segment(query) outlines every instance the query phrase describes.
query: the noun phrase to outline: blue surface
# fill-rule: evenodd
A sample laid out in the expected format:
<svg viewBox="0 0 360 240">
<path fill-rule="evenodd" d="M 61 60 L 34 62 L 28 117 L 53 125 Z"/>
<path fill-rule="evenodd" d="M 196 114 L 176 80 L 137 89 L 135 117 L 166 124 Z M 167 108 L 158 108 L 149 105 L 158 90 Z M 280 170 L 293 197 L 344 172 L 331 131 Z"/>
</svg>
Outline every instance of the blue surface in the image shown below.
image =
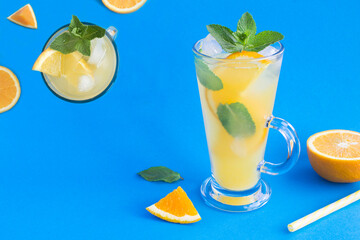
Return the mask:
<svg viewBox="0 0 360 240">
<path fill-rule="evenodd" d="M 64 0 L 60 2 L 31 0 L 39 25 L 38 30 L 25 29 L 6 20 L 7 16 L 28 2 L 23 0 L 13 1 L 0 0 L 0 64 L 13 70 L 19 78 L 22 89 L 21 99 L 13 109 L 0 115 L 0 239 L 42 240 L 73 239 L 265 239 L 359 239 L 360 203 L 356 203 L 295 233 L 289 233 L 286 228 L 287 224 L 360 188 L 359 184 L 334 184 L 321 179 L 311 168 L 306 151 L 306 139 L 317 131 L 340 128 L 360 131 L 358 62 L 360 29 L 358 25 L 359 5 L 357 1 L 326 1 L 326 4 L 311 0 L 247 1 L 230 0 L 225 3 L 215 0 L 149 1 L 137 12 L 126 15 L 115 14 L 104 7 L 99 0 L 85 1 Z M 194 42 L 207 34 L 205 24 L 217 23 L 235 28 L 237 20 L 245 10 L 252 13 L 260 30 L 275 30 L 285 34 L 285 53 L 274 111 L 274 115 L 284 118 L 295 126 L 302 143 L 302 154 L 296 167 L 288 174 L 274 177 L 264 176 L 273 189 L 272 197 L 266 206 L 252 213 L 234 214 L 218 211 L 205 205 L 199 193 L 200 183 L 211 174 L 191 48 Z M 116 41 L 120 54 L 120 68 L 117 80 L 109 92 L 96 101 L 85 104 L 72 104 L 55 97 L 46 87 L 39 73 L 30 70 L 48 37 L 57 29 L 70 21 L 72 13 L 84 21 L 93 22 L 104 27 L 114 25 L 120 30 Z M 200 222 L 190 225 L 177 225 L 158 220 L 144 210 L 179 185 L 185 189 L 203 218 Z M 146 182 L 135 174 L 139 171 L 155 165 L 165 165 L 181 173 L 185 180 L 172 184 Z M 272 130 L 265 159 L 276 161 L 286 156 L 284 140 Z"/>
</svg>

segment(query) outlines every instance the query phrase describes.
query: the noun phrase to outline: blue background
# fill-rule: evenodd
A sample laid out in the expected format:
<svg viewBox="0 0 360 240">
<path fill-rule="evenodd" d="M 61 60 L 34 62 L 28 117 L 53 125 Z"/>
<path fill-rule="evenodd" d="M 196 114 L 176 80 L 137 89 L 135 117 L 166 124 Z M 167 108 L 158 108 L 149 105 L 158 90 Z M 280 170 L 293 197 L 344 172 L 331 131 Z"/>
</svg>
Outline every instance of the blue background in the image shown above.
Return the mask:
<svg viewBox="0 0 360 240">
<path fill-rule="evenodd" d="M 27 0 L 10 1 L 0 0 L 0 64 L 13 70 L 20 80 L 22 92 L 19 102 L 13 109 L 0 115 L 0 239 L 69 239 L 257 239 L 359 239 L 360 205 L 356 203 L 295 233 L 288 233 L 287 224 L 359 189 L 359 184 L 334 184 L 321 179 L 312 169 L 306 153 L 306 140 L 312 133 L 329 129 L 341 129 L 360 130 L 359 95 L 359 39 L 358 15 L 360 8 L 357 1 L 315 1 L 311 0 L 247 1 L 188 0 L 172 1 L 149 0 L 139 11 L 125 15 L 116 14 L 105 8 L 99 0 L 64 0 L 60 2 L 31 0 L 38 22 L 38 30 L 25 29 L 10 22 L 5 18 L 27 3 Z M 266 206 L 254 212 L 239 214 L 221 212 L 206 206 L 200 197 L 199 187 L 203 180 L 211 174 L 191 48 L 195 41 L 207 35 L 206 24 L 216 23 L 235 28 L 237 21 L 245 10 L 252 13 L 260 31 L 269 29 L 284 33 L 285 54 L 274 111 L 274 115 L 284 118 L 293 124 L 302 142 L 302 152 L 298 164 L 287 174 L 273 177 L 264 176 L 273 189 L 272 197 Z M 120 66 L 117 80 L 109 92 L 96 101 L 85 104 L 73 104 L 60 100 L 47 89 L 39 73 L 31 70 L 33 64 L 49 36 L 57 29 L 70 21 L 72 13 L 84 21 L 92 22 L 104 27 L 114 25 L 120 30 L 116 41 L 120 56 Z M 170 224 L 154 217 L 144 209 L 180 185 L 184 188 L 203 218 L 200 222 L 190 225 Z M 135 174 L 146 168 L 163 164 L 181 173 L 185 180 L 172 184 L 146 182 Z M 286 157 L 285 143 L 280 135 L 272 130 L 265 159 L 279 162 Z"/>
</svg>

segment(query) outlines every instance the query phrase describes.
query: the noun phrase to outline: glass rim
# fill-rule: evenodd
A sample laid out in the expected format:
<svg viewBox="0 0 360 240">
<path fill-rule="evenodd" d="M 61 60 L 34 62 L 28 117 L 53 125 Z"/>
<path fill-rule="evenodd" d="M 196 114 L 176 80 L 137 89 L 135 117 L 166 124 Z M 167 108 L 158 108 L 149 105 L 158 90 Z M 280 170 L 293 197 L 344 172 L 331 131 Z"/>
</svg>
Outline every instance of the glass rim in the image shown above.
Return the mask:
<svg viewBox="0 0 360 240">
<path fill-rule="evenodd" d="M 90 102 L 99 98 L 105 94 L 111 87 L 115 81 L 117 77 L 119 59 L 117 47 L 114 40 L 111 36 L 106 30 L 105 34 L 111 42 L 114 48 L 116 59 L 116 64 L 114 73 L 112 79 L 109 83 L 104 90 L 103 90 L 98 94 L 91 98 L 87 99 L 78 99 L 80 100 L 75 99 L 71 99 L 67 98 L 54 90 L 52 88 L 47 81 L 45 76 L 44 73 L 40 72 L 43 79 L 43 80 L 48 88 L 54 95 L 63 100 L 66 101 L 73 103 L 85 103 Z M 68 27 L 69 27 L 70 24 L 66 24 L 54 31 L 54 32 L 48 39 L 44 45 L 42 52 L 46 50 L 50 42 L 55 35 L 64 29 Z M 95 25 L 95 24 L 87 22 L 81 22 L 85 25 Z"/>
<path fill-rule="evenodd" d="M 283 53 L 285 48 L 284 49 L 284 45 L 279 41 L 275 43 L 274 44 L 275 44 L 278 43 L 280 47 L 276 52 L 268 56 L 260 57 L 261 58 L 243 59 L 236 59 L 218 58 L 214 57 L 204 54 L 200 52 L 196 49 L 197 45 L 204 39 L 200 39 L 193 45 L 192 49 L 193 53 L 199 57 L 202 57 L 208 59 L 215 60 L 221 62 L 251 62 L 255 61 L 257 62 L 263 60 L 267 60 L 275 58 Z M 271 45 L 270 46 L 274 45 L 273 44 Z"/>
</svg>

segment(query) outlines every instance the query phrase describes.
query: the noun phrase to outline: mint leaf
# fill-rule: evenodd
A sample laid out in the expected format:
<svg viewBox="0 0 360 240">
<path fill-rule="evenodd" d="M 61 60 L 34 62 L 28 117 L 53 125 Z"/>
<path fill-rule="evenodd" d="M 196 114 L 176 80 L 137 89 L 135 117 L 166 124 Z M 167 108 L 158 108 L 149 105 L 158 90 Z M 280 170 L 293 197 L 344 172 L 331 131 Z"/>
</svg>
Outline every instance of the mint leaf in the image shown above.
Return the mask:
<svg viewBox="0 0 360 240">
<path fill-rule="evenodd" d="M 104 37 L 106 30 L 98 26 L 94 25 L 87 26 L 81 23 L 77 17 L 73 15 L 71 22 L 68 28 L 69 32 L 65 32 L 60 35 L 50 44 L 50 48 L 58 51 L 64 54 L 68 54 L 78 50 L 81 53 L 85 56 L 91 56 L 91 40 L 95 38 L 100 38 Z"/>
<path fill-rule="evenodd" d="M 264 31 L 257 34 L 254 39 L 249 45 L 250 46 L 245 46 L 245 50 L 250 51 L 255 51 L 257 52 L 262 50 L 268 46 L 283 39 L 284 37 L 281 33 L 273 31 Z"/>
<path fill-rule="evenodd" d="M 95 25 L 88 25 L 82 37 L 83 38 L 87 40 L 91 40 L 95 38 L 100 38 L 104 37 L 106 29 L 105 31 L 105 29 Z"/>
<path fill-rule="evenodd" d="M 180 174 L 166 167 L 160 166 L 158 167 L 152 167 L 143 171 L 139 172 L 138 174 L 146 180 L 149 181 L 162 181 L 170 183 L 177 181 L 180 179 L 182 179 L 180 176 Z"/>
<path fill-rule="evenodd" d="M 229 52 L 233 52 L 240 51 L 242 50 L 237 43 L 237 39 L 234 37 L 233 32 L 228 28 L 220 25 L 214 24 L 210 24 L 212 25 L 207 25 L 207 29 L 211 35 L 212 35 L 225 51 Z"/>
<path fill-rule="evenodd" d="M 248 37 L 252 35 L 255 36 L 256 32 L 256 25 L 254 20 L 251 14 L 247 12 L 245 13 L 244 13 L 238 22 L 237 28 L 237 32 L 241 33 L 246 34 L 247 38 Z"/>
<path fill-rule="evenodd" d="M 234 32 L 233 35 L 234 37 L 244 45 L 245 45 L 245 40 L 246 40 L 248 36 L 244 33 L 238 32 Z"/>
<path fill-rule="evenodd" d="M 222 89 L 223 88 L 223 84 L 220 78 L 213 73 L 208 66 L 208 65 L 201 60 L 200 59 L 196 59 L 195 62 L 196 72 L 200 83 L 205 87 L 211 90 L 217 91 Z"/>
<path fill-rule="evenodd" d="M 75 46 L 76 50 L 83 54 L 85 56 L 90 56 L 91 52 L 91 44 L 89 40 L 83 39 L 79 39 L 79 41 L 77 42 Z"/>
<path fill-rule="evenodd" d="M 209 32 L 216 40 L 226 52 L 231 53 L 236 52 L 240 52 L 244 50 L 250 51 L 254 51 L 258 52 L 270 45 L 274 43 L 283 39 L 283 35 L 277 32 L 271 31 L 267 31 L 261 32 L 256 35 L 257 28 L 254 19 L 250 13 L 246 12 L 242 16 L 238 22 L 237 27 L 237 31 L 235 32 L 228 28 L 220 25 L 215 24 L 207 25 L 207 28 Z"/>
<path fill-rule="evenodd" d="M 68 29 L 69 29 L 69 32 L 76 36 L 81 37 L 84 33 L 87 27 L 88 26 L 83 25 L 78 18 L 74 15 L 73 14 L 71 22 Z"/>
<path fill-rule="evenodd" d="M 50 48 L 54 50 L 58 51 L 64 54 L 68 54 L 73 52 L 77 50 L 77 46 L 79 42 L 81 39 L 73 35 L 68 32 L 65 32 L 60 35 L 50 44 Z"/>
<path fill-rule="evenodd" d="M 223 126 L 230 135 L 234 137 L 247 137 L 252 135 L 255 133 L 256 127 L 254 122 L 250 114 L 247 109 L 243 104 L 237 102 L 230 104 L 220 104 L 217 109 L 217 115 Z"/>
</svg>

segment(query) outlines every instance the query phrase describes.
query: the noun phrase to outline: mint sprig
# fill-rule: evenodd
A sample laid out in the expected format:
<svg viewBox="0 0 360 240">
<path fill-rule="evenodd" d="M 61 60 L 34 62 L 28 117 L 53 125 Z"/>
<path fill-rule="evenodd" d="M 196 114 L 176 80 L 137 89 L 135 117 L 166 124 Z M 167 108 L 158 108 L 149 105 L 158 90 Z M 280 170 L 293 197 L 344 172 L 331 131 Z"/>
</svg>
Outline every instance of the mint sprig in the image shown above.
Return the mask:
<svg viewBox="0 0 360 240">
<path fill-rule="evenodd" d="M 100 38 L 104 37 L 106 30 L 98 26 L 94 25 L 86 25 L 82 24 L 80 20 L 75 16 L 73 14 L 71 22 L 68 28 L 68 32 L 65 32 L 60 35 L 51 43 L 50 48 L 54 50 L 58 51 L 64 54 L 68 54 L 78 50 L 81 53 L 86 56 L 90 56 L 91 52 L 91 46 L 90 41 L 95 38 Z"/>
<path fill-rule="evenodd" d="M 242 16 L 238 22 L 236 32 L 234 32 L 228 28 L 220 25 L 215 24 L 207 25 L 207 28 L 209 32 L 216 40 L 221 46 L 224 50 L 230 53 L 236 52 L 240 52 L 244 50 L 249 51 L 253 51 L 257 52 L 262 50 L 268 46 L 283 39 L 284 37 L 282 34 L 274 31 L 264 31 L 256 34 L 257 30 L 255 21 L 250 13 L 246 12 Z"/>
</svg>

